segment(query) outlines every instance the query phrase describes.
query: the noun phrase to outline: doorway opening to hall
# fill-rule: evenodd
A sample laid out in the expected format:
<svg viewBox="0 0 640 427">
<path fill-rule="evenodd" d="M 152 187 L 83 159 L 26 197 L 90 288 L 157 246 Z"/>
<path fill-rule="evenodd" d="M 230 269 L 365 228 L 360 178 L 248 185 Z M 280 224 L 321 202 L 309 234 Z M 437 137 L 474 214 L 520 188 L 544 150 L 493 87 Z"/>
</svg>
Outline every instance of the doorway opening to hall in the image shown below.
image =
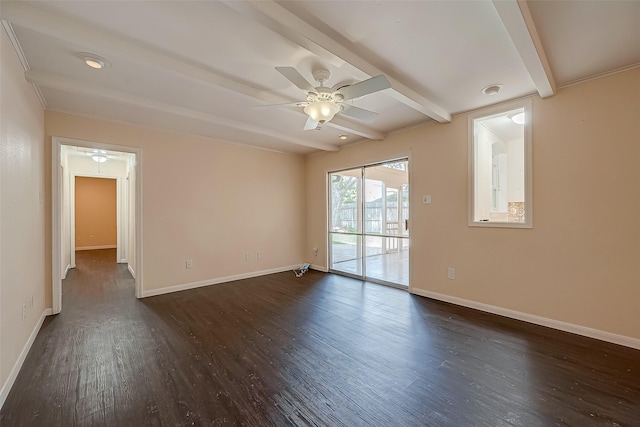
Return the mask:
<svg viewBox="0 0 640 427">
<path fill-rule="evenodd" d="M 57 205 L 54 213 L 59 222 L 59 251 L 54 257 L 54 262 L 59 263 L 59 283 L 53 290 L 55 313 L 61 310 L 63 296 L 79 290 L 77 283 L 90 283 L 97 275 L 118 278 L 121 284 L 130 284 L 132 297 L 136 296 L 136 248 L 137 244 L 136 227 L 136 153 L 115 151 L 86 146 L 59 144 L 59 168 L 57 172 Z"/>
</svg>

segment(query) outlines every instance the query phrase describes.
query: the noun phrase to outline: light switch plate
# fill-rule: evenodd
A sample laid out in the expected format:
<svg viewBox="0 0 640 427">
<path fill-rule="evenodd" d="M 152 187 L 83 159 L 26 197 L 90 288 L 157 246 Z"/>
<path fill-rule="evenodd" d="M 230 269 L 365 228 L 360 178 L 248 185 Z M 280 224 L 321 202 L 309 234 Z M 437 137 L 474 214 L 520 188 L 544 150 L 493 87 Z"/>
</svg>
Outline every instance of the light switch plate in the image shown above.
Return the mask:
<svg viewBox="0 0 640 427">
<path fill-rule="evenodd" d="M 423 195 L 423 204 L 431 204 L 431 195 Z"/>
<path fill-rule="evenodd" d="M 456 270 L 455 268 L 448 268 L 447 274 L 448 278 L 448 279 L 455 280 Z"/>
</svg>

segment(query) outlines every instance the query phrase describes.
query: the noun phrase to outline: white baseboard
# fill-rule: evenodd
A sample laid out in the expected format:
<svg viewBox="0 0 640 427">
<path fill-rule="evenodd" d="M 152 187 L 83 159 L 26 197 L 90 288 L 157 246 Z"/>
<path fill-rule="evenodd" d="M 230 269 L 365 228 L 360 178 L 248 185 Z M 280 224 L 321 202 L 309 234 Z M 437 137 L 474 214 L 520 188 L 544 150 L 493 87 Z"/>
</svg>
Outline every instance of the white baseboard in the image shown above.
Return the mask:
<svg viewBox="0 0 640 427">
<path fill-rule="evenodd" d="M 75 250 L 78 251 L 88 250 L 107 249 L 115 249 L 118 247 L 115 245 L 103 245 L 99 246 L 92 246 L 76 247 Z"/>
<path fill-rule="evenodd" d="M 174 285 L 158 289 L 148 290 L 147 291 L 143 290 L 142 294 L 142 298 L 186 290 L 212 285 L 220 284 L 232 281 L 256 277 L 293 270 L 295 268 L 300 268 L 299 264 L 289 266 L 240 274 L 236 275 L 217 278 L 208 279 L 196 282 Z"/>
<path fill-rule="evenodd" d="M 325 272 L 325 273 L 329 271 L 327 267 L 311 264 L 310 267 L 311 269 L 323 272 Z"/>
<path fill-rule="evenodd" d="M 508 309 L 461 298 L 419 289 L 411 288 L 410 292 L 417 295 L 462 306 L 535 324 L 600 340 L 636 349 L 640 349 L 640 339 L 625 336 L 578 325 L 520 312 Z"/>
<path fill-rule="evenodd" d="M 44 321 L 45 317 L 52 314 L 52 309 L 47 307 L 43 312 L 28 340 L 25 344 L 8 377 L 5 383 L 0 390 L 0 407 L 1 409 L 16 379 L 18 374 L 35 339 Z"/>
<path fill-rule="evenodd" d="M 127 265 L 129 271 L 134 279 L 136 278 L 134 269 L 132 268 L 130 264 Z"/>
<path fill-rule="evenodd" d="M 63 273 L 62 278 L 63 279 L 65 279 L 67 276 L 68 272 L 71 268 L 71 265 L 67 265 Z"/>
</svg>

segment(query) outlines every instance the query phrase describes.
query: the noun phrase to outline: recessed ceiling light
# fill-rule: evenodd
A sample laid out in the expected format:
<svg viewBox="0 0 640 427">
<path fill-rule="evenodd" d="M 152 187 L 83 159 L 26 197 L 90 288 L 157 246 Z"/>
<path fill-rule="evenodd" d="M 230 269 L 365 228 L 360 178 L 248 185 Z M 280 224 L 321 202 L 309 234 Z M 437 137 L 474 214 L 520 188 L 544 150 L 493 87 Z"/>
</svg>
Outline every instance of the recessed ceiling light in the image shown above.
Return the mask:
<svg viewBox="0 0 640 427">
<path fill-rule="evenodd" d="M 496 84 L 492 85 L 490 85 L 482 89 L 482 92 L 489 96 L 492 96 L 498 94 L 502 87 L 502 85 Z"/>
<path fill-rule="evenodd" d="M 340 134 L 339 137 L 341 140 L 345 140 L 349 137 L 345 134 Z"/>
<path fill-rule="evenodd" d="M 89 53 L 79 53 L 80 58 L 84 61 L 85 64 L 94 69 L 99 69 L 108 68 L 111 64 L 105 59 L 97 55 Z"/>
<path fill-rule="evenodd" d="M 96 69 L 100 69 L 104 67 L 104 62 L 100 60 L 96 59 L 89 58 L 85 58 L 85 63 L 89 66 Z"/>
</svg>

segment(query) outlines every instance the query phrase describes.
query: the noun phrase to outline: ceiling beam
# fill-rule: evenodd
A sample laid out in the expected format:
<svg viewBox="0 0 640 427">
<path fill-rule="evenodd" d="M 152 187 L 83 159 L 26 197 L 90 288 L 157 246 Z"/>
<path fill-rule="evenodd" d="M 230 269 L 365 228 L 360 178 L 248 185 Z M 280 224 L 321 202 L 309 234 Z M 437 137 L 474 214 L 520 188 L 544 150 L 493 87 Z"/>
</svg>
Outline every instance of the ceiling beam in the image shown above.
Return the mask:
<svg viewBox="0 0 640 427">
<path fill-rule="evenodd" d="M 295 100 L 281 96 L 268 89 L 255 86 L 187 62 L 183 59 L 172 55 L 157 51 L 153 47 L 145 46 L 141 47 L 139 43 L 105 33 L 97 30 L 93 27 L 39 9 L 22 2 L 10 2 L 2 4 L 2 18 L 17 25 L 66 42 L 76 44 L 80 40 L 98 50 L 101 56 L 123 56 L 133 61 L 154 66 L 170 72 L 179 77 L 198 84 L 217 89 L 223 88 L 234 92 L 239 93 L 267 104 L 278 104 L 295 102 Z M 340 130 L 367 138 L 377 140 L 384 139 L 384 135 L 365 126 L 345 121 L 338 125 Z M 302 110 L 295 110 L 295 112 L 306 117 Z"/>
<path fill-rule="evenodd" d="M 354 134 L 367 139 L 376 140 L 384 140 L 386 136 L 384 133 L 376 131 L 356 123 L 347 118 L 343 115 L 337 115 L 330 121 L 325 123 L 324 125 L 344 132 Z"/>
<path fill-rule="evenodd" d="M 222 0 L 226 5 L 258 22 L 291 41 L 315 54 L 324 60 L 337 66 L 348 64 L 369 77 L 385 73 L 391 84 L 392 90 L 386 92 L 391 97 L 417 111 L 443 123 L 451 122 L 451 113 L 394 78 L 388 75 L 374 65 L 320 31 L 284 8 L 272 0 L 248 0 L 244 1 L 232 0 Z"/>
<path fill-rule="evenodd" d="M 534 23 L 526 0 L 493 0 L 493 4 L 501 19 L 537 90 L 542 98 L 553 96 L 556 90 L 556 86 L 550 66 Z"/>
<path fill-rule="evenodd" d="M 335 145 L 315 142 L 304 139 L 296 139 L 269 129 L 195 110 L 135 95 L 125 92 L 81 82 L 75 79 L 52 73 L 30 70 L 25 73 L 25 77 L 28 82 L 40 86 L 78 95 L 87 96 L 169 114 L 197 120 L 208 123 L 232 128 L 260 135 L 269 136 L 290 143 L 326 151 L 340 151 L 339 147 Z"/>
</svg>

